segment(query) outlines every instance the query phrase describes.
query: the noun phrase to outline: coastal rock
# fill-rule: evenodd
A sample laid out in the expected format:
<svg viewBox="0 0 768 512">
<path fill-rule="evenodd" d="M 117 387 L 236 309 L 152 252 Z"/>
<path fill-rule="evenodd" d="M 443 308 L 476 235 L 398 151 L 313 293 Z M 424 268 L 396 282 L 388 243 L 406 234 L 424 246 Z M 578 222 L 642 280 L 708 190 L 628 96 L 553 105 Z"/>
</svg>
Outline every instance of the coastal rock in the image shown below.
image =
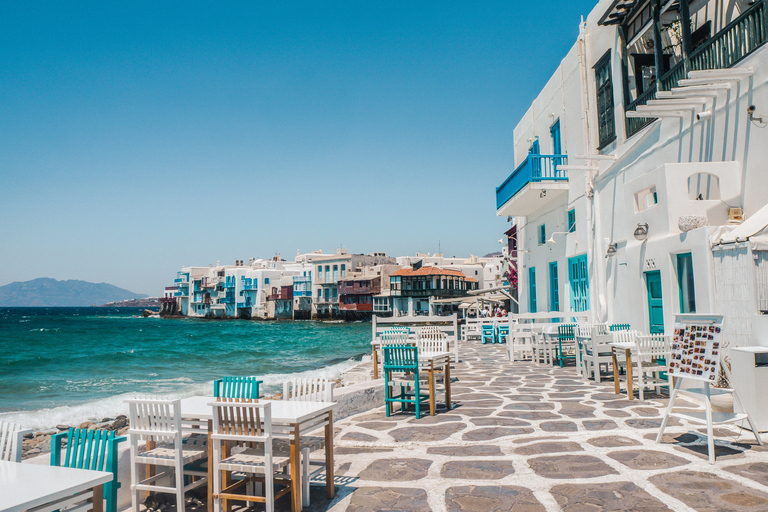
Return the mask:
<svg viewBox="0 0 768 512">
<path fill-rule="evenodd" d="M 60 424 L 55 427 L 60 431 L 65 431 L 69 429 L 70 427 L 67 425 Z"/>
<path fill-rule="evenodd" d="M 110 430 L 119 430 L 124 428 L 128 426 L 128 419 L 125 415 L 120 415 L 105 429 Z"/>
<path fill-rule="evenodd" d="M 89 429 L 90 426 L 95 424 L 91 421 L 87 421 L 80 424 L 79 424 L 77 428 L 82 429 Z"/>
</svg>

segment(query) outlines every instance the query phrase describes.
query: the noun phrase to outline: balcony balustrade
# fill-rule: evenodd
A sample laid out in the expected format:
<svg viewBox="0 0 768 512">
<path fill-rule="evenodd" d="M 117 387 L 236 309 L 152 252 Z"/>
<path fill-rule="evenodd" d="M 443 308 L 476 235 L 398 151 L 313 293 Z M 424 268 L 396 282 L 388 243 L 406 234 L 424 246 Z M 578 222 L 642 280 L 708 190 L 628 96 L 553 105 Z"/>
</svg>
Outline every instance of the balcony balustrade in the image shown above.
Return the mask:
<svg viewBox="0 0 768 512">
<path fill-rule="evenodd" d="M 559 169 L 560 165 L 567 164 L 567 155 L 550 155 L 528 154 L 526 158 L 504 182 L 496 189 L 497 215 L 524 216 L 554 198 L 567 191 L 568 178 L 566 172 Z"/>
<path fill-rule="evenodd" d="M 687 59 L 681 60 L 659 78 L 660 87 L 667 92 L 678 85 L 680 80 L 686 77 L 688 72 L 731 68 L 768 41 L 768 32 L 767 5 L 765 0 L 757 0 L 739 16 L 690 54 Z M 645 126 L 653 122 L 654 118 L 626 118 L 626 127 L 627 137 L 632 136 Z M 626 106 L 625 111 L 633 111 L 640 105 L 646 105 L 649 100 L 656 98 L 656 87 L 654 86 Z"/>
</svg>

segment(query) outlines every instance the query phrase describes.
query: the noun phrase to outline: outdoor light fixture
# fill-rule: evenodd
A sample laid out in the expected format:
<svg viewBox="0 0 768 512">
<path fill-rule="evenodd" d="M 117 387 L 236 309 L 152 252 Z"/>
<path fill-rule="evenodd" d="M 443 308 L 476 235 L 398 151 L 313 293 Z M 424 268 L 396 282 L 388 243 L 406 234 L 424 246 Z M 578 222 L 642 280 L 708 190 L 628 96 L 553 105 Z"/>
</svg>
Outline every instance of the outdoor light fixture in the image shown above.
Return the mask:
<svg viewBox="0 0 768 512">
<path fill-rule="evenodd" d="M 540 193 L 540 198 L 545 198 L 546 196 L 546 192 L 547 192 L 546 190 L 542 190 Z"/>
<path fill-rule="evenodd" d="M 557 234 L 567 234 L 570 232 L 553 232 L 550 237 L 547 241 L 547 243 L 556 243 L 556 241 L 554 239 L 554 235 Z"/>
<path fill-rule="evenodd" d="M 612 256 L 616 255 L 618 243 L 613 243 L 608 245 L 608 248 L 606 254 L 606 258 L 612 257 Z"/>
<path fill-rule="evenodd" d="M 637 227 L 634 231 L 633 235 L 636 240 L 641 241 L 645 241 L 648 235 L 648 227 L 649 227 L 647 223 L 638 223 Z"/>
</svg>

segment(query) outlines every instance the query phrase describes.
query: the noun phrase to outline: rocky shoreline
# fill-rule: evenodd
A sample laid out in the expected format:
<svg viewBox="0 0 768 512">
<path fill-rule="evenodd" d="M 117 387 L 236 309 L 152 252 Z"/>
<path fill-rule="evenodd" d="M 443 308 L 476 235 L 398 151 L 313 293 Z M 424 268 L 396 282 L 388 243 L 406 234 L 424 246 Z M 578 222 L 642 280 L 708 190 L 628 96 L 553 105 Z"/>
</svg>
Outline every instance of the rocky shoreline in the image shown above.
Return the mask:
<svg viewBox="0 0 768 512">
<path fill-rule="evenodd" d="M 51 437 L 57 433 L 64 432 L 71 428 L 78 428 L 82 429 L 114 431 L 117 436 L 124 435 L 129 427 L 128 417 L 124 415 L 119 415 L 115 418 L 103 418 L 100 422 L 86 421 L 77 425 L 57 425 L 56 428 L 37 431 L 24 435 L 22 459 L 36 457 L 51 451 Z M 369 379 L 370 365 L 364 362 L 342 373 L 341 377 L 335 380 L 335 389 L 338 390 L 347 385 Z M 263 398 L 272 399 L 282 399 L 282 392 L 268 396 L 264 394 Z"/>
<path fill-rule="evenodd" d="M 125 415 L 120 415 L 115 418 L 104 418 L 100 422 L 88 421 L 82 423 L 78 425 L 57 425 L 55 429 L 44 430 L 26 434 L 24 437 L 22 453 L 22 459 L 26 459 L 38 456 L 51 451 L 51 439 L 53 435 L 61 432 L 65 432 L 70 428 L 76 428 L 92 430 L 96 430 L 115 431 L 115 435 L 124 435 L 128 428 L 129 421 Z M 66 438 L 63 445 L 66 446 Z"/>
</svg>

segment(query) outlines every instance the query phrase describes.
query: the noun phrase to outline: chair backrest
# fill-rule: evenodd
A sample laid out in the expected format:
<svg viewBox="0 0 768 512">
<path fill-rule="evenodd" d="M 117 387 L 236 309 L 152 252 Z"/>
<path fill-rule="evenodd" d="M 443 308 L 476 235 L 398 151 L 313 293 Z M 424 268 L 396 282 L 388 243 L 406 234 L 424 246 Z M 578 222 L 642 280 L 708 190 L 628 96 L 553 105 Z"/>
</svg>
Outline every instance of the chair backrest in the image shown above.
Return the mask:
<svg viewBox="0 0 768 512">
<path fill-rule="evenodd" d="M 30 430 L 24 430 L 17 424 L 9 422 L 0 422 L 0 460 L 16 462 L 21 462 L 23 437 L 25 433 L 33 432 Z"/>
<path fill-rule="evenodd" d="M 630 344 L 635 342 L 639 331 L 621 330 L 612 332 L 613 342 L 618 343 L 623 343 Z"/>
<path fill-rule="evenodd" d="M 637 336 L 636 339 L 638 354 L 639 356 L 657 358 L 669 357 L 671 350 L 671 335 L 657 334 L 650 334 L 652 335 Z"/>
<path fill-rule="evenodd" d="M 575 335 L 581 337 L 591 337 L 592 333 L 592 326 L 590 325 L 582 324 L 578 324 L 576 330 Z"/>
<path fill-rule="evenodd" d="M 493 334 L 495 328 L 495 324 L 483 324 L 482 327 L 482 332 L 485 334 Z"/>
<path fill-rule="evenodd" d="M 410 371 L 418 374 L 419 365 L 418 364 L 418 348 L 407 346 L 385 346 L 382 348 L 384 357 L 383 367 L 385 371 Z"/>
<path fill-rule="evenodd" d="M 558 326 L 558 337 L 559 341 L 570 341 L 575 339 L 576 324 L 565 324 Z"/>
<path fill-rule="evenodd" d="M 177 444 L 178 449 L 181 449 L 181 438 L 182 434 L 180 398 L 175 400 L 151 398 L 137 398 L 124 401 L 129 404 L 129 428 L 128 433 L 131 437 L 132 444 L 138 440 L 153 440 L 159 442 L 173 442 Z"/>
<path fill-rule="evenodd" d="M 214 381 L 214 397 L 219 398 L 236 398 L 259 399 L 259 386 L 262 381 L 250 376 L 234 376 L 232 377 L 224 377 Z"/>
<path fill-rule="evenodd" d="M 66 431 L 56 434 L 52 437 L 51 460 L 51 465 L 82 469 L 117 472 L 117 443 L 124 441 L 127 438 L 120 436 L 116 437 L 114 431 L 80 429 L 70 428 Z M 61 442 L 66 439 L 66 448 L 63 459 Z"/>
<path fill-rule="evenodd" d="M 609 326 L 609 328 L 611 332 L 618 331 L 626 331 L 630 330 L 630 324 L 613 324 Z"/>
<path fill-rule="evenodd" d="M 283 383 L 283 400 L 300 401 L 333 402 L 333 390 L 335 383 L 324 378 L 297 378 Z"/>
<path fill-rule="evenodd" d="M 448 352 L 448 345 L 447 334 L 441 331 L 438 327 L 424 327 L 418 331 L 418 336 L 417 345 L 422 352 L 439 353 Z"/>
<path fill-rule="evenodd" d="M 234 402 L 226 401 L 217 401 L 210 403 L 213 410 L 213 430 L 211 437 L 215 442 L 230 441 L 237 443 L 265 443 L 265 454 L 269 450 L 271 455 L 271 438 L 272 434 L 271 417 L 271 404 L 267 402 L 259 402 L 247 400 Z"/>
<path fill-rule="evenodd" d="M 410 332 L 409 328 L 405 327 L 394 327 L 381 332 L 381 346 L 407 345 L 409 341 L 408 339 Z"/>
</svg>

